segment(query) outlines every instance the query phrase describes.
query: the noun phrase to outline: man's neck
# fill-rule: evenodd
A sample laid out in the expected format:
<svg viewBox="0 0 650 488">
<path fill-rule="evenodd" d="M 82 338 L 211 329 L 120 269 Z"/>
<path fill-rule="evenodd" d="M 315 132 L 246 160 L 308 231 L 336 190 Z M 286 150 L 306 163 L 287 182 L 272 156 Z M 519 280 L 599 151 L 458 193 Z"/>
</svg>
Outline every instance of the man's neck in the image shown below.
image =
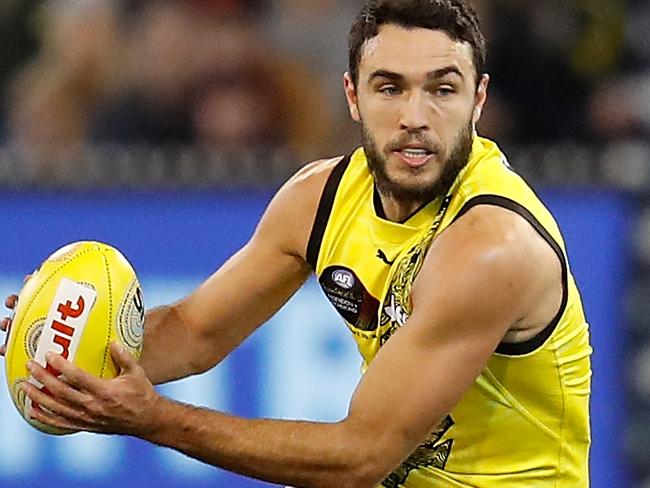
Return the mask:
<svg viewBox="0 0 650 488">
<path fill-rule="evenodd" d="M 394 222 L 403 223 L 416 213 L 421 208 L 429 202 L 422 201 L 405 201 L 396 199 L 389 195 L 385 195 L 378 191 L 380 201 L 383 209 L 384 217 L 388 220 Z"/>
</svg>

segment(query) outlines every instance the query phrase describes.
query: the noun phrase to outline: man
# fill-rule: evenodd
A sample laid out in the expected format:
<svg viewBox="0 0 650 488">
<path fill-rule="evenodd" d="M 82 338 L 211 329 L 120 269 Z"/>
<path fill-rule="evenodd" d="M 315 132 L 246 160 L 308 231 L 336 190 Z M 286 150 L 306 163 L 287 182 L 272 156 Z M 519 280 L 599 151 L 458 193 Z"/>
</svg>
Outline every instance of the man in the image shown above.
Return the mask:
<svg viewBox="0 0 650 488">
<path fill-rule="evenodd" d="M 30 363 L 32 374 L 53 394 L 49 397 L 26 383 L 23 389 L 30 398 L 47 409 L 32 412 L 34 419 L 60 427 L 131 435 L 178 450 L 210 464 L 272 482 L 307 487 L 547 487 L 588 487 L 590 352 L 587 326 L 556 223 L 526 184 L 509 167 L 495 144 L 477 136 L 474 129 L 487 97 L 488 76 L 484 74 L 485 46 L 474 12 L 466 0 L 378 0 L 368 3 L 356 20 L 350 36 L 350 71 L 345 76 L 345 91 L 352 117 L 363 126 L 363 148 L 346 157 L 312 163 L 296 174 L 274 197 L 250 242 L 187 298 L 176 304 L 151 311 L 147 317 L 144 349 L 140 364 L 114 343 L 111 351 L 123 374 L 113 381 L 96 380 L 55 355 L 47 360 L 68 379 L 69 386 Z M 151 385 L 206 371 L 215 365 L 289 299 L 313 271 L 351 331 L 364 360 L 365 372 L 351 401 L 347 418 L 334 424 L 272 420 L 248 420 L 185 405 L 160 397 Z"/>
</svg>

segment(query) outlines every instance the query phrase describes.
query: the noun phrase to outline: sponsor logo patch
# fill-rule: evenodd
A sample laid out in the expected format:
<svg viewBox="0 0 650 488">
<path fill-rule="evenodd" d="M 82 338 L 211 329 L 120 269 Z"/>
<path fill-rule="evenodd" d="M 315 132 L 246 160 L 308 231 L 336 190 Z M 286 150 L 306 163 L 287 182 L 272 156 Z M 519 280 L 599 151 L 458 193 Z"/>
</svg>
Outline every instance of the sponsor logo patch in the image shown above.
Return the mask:
<svg viewBox="0 0 650 488">
<path fill-rule="evenodd" d="M 40 336 L 34 359 L 45 368 L 51 374 L 58 377 L 62 374 L 46 363 L 45 355 L 48 351 L 59 354 L 67 360 L 74 361 L 81 337 L 96 299 L 97 293 L 94 289 L 66 278 L 62 278 L 52 303 Z M 34 378 L 30 376 L 29 381 L 44 392 L 48 393 L 46 388 Z M 41 408 L 27 399 L 28 407 L 35 408 Z"/>
<path fill-rule="evenodd" d="M 353 327 L 366 331 L 372 331 L 377 329 L 378 319 L 379 301 L 369 293 L 361 281 L 351 269 L 339 266 L 332 266 L 325 269 L 321 275 L 319 282 L 326 296 L 343 318 Z"/>
</svg>

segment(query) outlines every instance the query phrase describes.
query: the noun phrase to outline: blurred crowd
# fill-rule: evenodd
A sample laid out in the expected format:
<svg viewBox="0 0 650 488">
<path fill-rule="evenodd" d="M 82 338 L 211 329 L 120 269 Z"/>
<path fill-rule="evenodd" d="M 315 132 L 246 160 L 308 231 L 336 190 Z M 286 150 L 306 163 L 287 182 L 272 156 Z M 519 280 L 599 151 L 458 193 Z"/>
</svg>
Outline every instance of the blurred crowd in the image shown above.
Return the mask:
<svg viewBox="0 0 650 488">
<path fill-rule="evenodd" d="M 347 34 L 360 0 L 1 0 L 0 5 L 0 140 L 26 157 L 56 165 L 92 144 L 194 146 L 222 151 L 290 149 L 298 162 L 350 150 L 358 142 L 358 129 L 349 121 L 342 88 L 342 74 L 347 68 Z M 488 67 L 492 77 L 490 100 L 479 131 L 506 143 L 523 144 L 568 140 L 594 143 L 648 136 L 650 122 L 650 3 L 640 0 L 475 0 L 489 41 Z"/>
</svg>

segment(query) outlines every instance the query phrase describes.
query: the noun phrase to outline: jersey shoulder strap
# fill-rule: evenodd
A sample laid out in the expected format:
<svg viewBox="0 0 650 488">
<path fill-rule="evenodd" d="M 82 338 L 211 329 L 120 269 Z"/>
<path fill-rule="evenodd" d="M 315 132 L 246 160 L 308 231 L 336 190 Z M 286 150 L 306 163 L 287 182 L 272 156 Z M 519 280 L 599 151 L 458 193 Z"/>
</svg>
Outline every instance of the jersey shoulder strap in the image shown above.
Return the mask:
<svg viewBox="0 0 650 488">
<path fill-rule="evenodd" d="M 332 210 L 334 200 L 342 178 L 351 160 L 351 155 L 347 155 L 341 159 L 333 169 L 324 186 L 308 243 L 307 250 L 307 261 L 314 271 L 316 270 L 319 255 L 322 242 Z"/>
</svg>

